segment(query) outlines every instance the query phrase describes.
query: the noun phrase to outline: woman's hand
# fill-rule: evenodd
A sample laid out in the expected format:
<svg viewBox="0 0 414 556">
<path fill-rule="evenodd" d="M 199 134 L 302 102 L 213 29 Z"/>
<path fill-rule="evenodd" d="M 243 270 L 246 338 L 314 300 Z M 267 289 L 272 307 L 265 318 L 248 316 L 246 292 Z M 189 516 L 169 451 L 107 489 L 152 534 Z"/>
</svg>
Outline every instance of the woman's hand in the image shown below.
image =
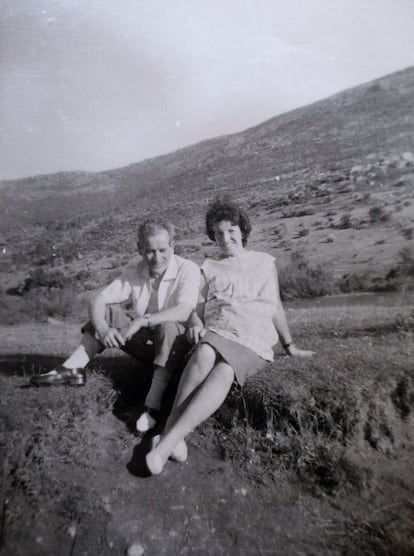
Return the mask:
<svg viewBox="0 0 414 556">
<path fill-rule="evenodd" d="M 199 326 L 192 326 L 187 329 L 186 336 L 187 340 L 191 343 L 197 344 L 204 336 L 206 332 L 206 331 L 203 327 Z"/>
<path fill-rule="evenodd" d="M 288 355 L 294 357 L 309 357 L 313 356 L 316 352 L 310 350 L 306 350 L 298 349 L 294 344 L 290 344 L 285 350 Z"/>
<path fill-rule="evenodd" d="M 146 317 L 139 317 L 133 321 L 127 330 L 125 334 L 125 336 L 126 340 L 130 340 L 133 335 L 138 332 L 141 328 L 148 327 L 148 318 Z"/>
</svg>

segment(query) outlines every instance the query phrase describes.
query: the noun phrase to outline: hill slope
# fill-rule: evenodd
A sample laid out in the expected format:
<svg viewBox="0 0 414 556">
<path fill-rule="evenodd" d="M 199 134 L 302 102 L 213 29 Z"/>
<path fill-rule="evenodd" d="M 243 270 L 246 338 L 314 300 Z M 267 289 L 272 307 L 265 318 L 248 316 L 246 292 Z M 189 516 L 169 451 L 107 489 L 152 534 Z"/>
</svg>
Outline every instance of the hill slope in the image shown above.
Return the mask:
<svg viewBox="0 0 414 556">
<path fill-rule="evenodd" d="M 317 258 L 323 262 L 337 257 L 338 239 L 342 234 L 345 247 L 350 240 L 361 247 L 361 233 L 349 238 L 349 229 L 364 229 L 362 236 L 367 237 L 367 231 L 373 232 L 375 241 L 394 242 L 394 247 L 385 254 L 385 267 L 393 262 L 400 243 L 398 236 L 400 229 L 410 227 L 414 214 L 408 200 L 413 185 L 414 117 L 414 68 L 410 68 L 266 121 L 240 133 L 215 138 L 172 153 L 126 167 L 99 173 L 67 172 L 0 183 L 0 230 L 5 236 L 4 243 L 15 251 L 14 260 L 21 260 L 17 255 L 35 256 L 32 244 L 45 242 L 44 227 L 59 248 L 77 252 L 108 251 L 126 253 L 135 245 L 130 230 L 147 215 L 160 212 L 177 222 L 181 237 L 203 241 L 202 217 L 206 201 L 217 192 L 228 191 L 251 207 L 253 218 L 260 222 L 259 231 L 278 236 L 280 240 L 264 246 L 291 249 L 296 238 L 309 240 Z M 399 213 L 390 229 L 387 216 L 380 222 L 368 216 L 369 210 L 377 205 Z M 353 251 L 339 249 L 338 272 L 342 272 Z M 334 229 L 335 245 L 327 239 L 326 228 Z M 282 228 L 274 229 L 274 223 L 284 217 Z M 372 257 L 372 245 L 360 259 Z M 310 226 L 320 229 L 321 233 L 309 234 Z M 339 222 L 345 214 L 348 222 Z"/>
</svg>

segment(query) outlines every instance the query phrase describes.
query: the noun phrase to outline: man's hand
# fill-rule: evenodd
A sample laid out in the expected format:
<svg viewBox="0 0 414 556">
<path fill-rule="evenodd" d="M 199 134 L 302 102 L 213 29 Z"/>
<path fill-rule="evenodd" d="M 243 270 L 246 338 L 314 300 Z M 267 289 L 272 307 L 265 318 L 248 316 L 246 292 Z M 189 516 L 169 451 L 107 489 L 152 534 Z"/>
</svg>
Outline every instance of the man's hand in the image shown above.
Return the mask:
<svg viewBox="0 0 414 556">
<path fill-rule="evenodd" d="M 197 344 L 204 337 L 206 333 L 206 331 L 203 327 L 199 326 L 192 326 L 187 329 L 186 336 L 187 340 L 191 343 Z"/>
<path fill-rule="evenodd" d="M 119 331 L 113 328 L 108 328 L 100 332 L 98 329 L 96 336 L 98 340 L 107 348 L 119 348 L 125 344 L 125 340 Z"/>
<path fill-rule="evenodd" d="M 293 343 L 286 348 L 286 352 L 289 356 L 296 357 L 309 357 L 313 356 L 316 352 L 309 350 L 304 350 L 298 349 Z"/>
<path fill-rule="evenodd" d="M 125 336 L 126 340 L 130 340 L 133 335 L 138 332 L 141 328 L 148 327 L 148 318 L 146 317 L 139 317 L 133 321 L 127 330 L 125 334 Z"/>
</svg>

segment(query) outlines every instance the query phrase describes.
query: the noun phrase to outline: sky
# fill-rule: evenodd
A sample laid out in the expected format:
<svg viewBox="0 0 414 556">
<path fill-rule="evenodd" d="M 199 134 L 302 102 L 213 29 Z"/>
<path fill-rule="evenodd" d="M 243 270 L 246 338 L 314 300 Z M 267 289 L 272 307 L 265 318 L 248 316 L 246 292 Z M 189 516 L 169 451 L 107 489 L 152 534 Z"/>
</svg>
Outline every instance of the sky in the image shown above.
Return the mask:
<svg viewBox="0 0 414 556">
<path fill-rule="evenodd" d="M 123 166 L 175 150 L 211 137 L 240 131 L 280 114 L 348 88 L 414 65 L 414 0 L 0 0 L 0 179 L 11 179 L 66 170 L 98 171 Z"/>
</svg>

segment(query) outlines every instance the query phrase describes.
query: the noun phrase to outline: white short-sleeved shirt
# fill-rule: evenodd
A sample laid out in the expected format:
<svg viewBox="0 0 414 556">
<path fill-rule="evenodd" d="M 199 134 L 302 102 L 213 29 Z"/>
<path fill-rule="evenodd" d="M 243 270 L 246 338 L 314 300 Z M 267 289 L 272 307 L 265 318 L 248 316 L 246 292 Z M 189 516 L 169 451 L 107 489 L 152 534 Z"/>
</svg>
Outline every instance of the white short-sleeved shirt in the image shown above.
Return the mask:
<svg viewBox="0 0 414 556">
<path fill-rule="evenodd" d="M 268 361 L 274 360 L 272 347 L 278 342 L 278 335 L 273 322 L 273 316 L 278 307 L 279 299 L 276 283 L 275 258 L 265 253 L 251 251 L 244 251 L 241 255 L 218 260 L 206 259 L 202 265 L 201 270 L 207 286 L 204 314 L 205 328 L 233 341 L 237 342 L 249 348 Z"/>
<path fill-rule="evenodd" d="M 171 308 L 181 303 L 186 303 L 195 308 L 198 300 L 200 284 L 200 268 L 193 262 L 173 254 L 170 259 L 169 264 L 161 280 L 158 291 L 158 306 L 160 311 L 166 309 Z M 128 266 L 120 278 L 115 280 L 101 291 L 102 296 L 107 304 L 120 303 L 131 299 L 134 308 L 139 316 L 145 316 L 151 294 L 151 280 L 148 268 L 143 260 L 138 263 Z"/>
</svg>

